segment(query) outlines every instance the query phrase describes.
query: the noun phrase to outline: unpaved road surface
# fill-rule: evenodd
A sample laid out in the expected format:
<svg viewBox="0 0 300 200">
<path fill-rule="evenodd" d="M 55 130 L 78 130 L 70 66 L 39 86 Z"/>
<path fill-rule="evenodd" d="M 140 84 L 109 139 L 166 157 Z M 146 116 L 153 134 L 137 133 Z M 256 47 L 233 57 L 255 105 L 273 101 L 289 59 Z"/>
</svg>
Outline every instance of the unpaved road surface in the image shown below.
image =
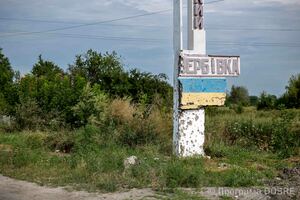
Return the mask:
<svg viewBox="0 0 300 200">
<path fill-rule="evenodd" d="M 68 191 L 63 188 L 53 188 L 40 186 L 34 183 L 30 183 L 25 181 L 21 181 L 13 179 L 0 175 L 0 200 L 145 200 L 168 199 L 173 199 L 171 194 L 159 195 L 154 191 L 150 189 L 134 189 L 127 191 L 103 194 L 97 193 L 90 193 L 82 191 Z M 216 200 L 223 199 L 222 196 L 229 196 L 233 199 L 242 200 L 291 200 L 300 199 L 300 168 L 286 169 L 281 177 L 280 181 L 271 182 L 269 189 L 241 188 L 203 188 L 199 191 L 194 189 L 180 189 L 190 194 L 204 197 L 210 200 Z M 282 188 L 290 188 L 294 189 L 290 193 L 282 195 L 280 193 Z M 274 192 L 279 191 L 279 193 L 274 194 Z"/>
<path fill-rule="evenodd" d="M 152 196 L 156 194 L 150 189 L 139 189 L 141 190 L 134 189 L 127 192 L 121 192 L 108 194 L 104 194 L 90 193 L 79 191 L 74 191 L 70 192 L 62 188 L 52 188 L 39 186 L 36 184 L 23 181 L 20 181 L 5 177 L 0 175 L 0 200 L 115 200 L 138 199 L 153 199 Z"/>
<path fill-rule="evenodd" d="M 158 195 L 151 189 L 135 189 L 125 192 L 120 192 L 103 194 L 95 193 L 89 193 L 81 191 L 68 191 L 63 188 L 57 188 L 43 187 L 36 184 L 17 180 L 6 177 L 0 175 L 0 200 L 141 200 L 156 200 Z M 206 188 L 201 191 L 196 192 L 192 189 L 184 189 L 187 193 L 191 193 L 195 195 L 204 196 L 208 199 L 220 199 L 216 188 Z M 252 199 L 254 200 L 265 199 L 260 196 L 254 195 L 246 196 L 238 198 L 245 200 Z M 172 194 L 163 197 L 167 199 L 172 199 Z"/>
<path fill-rule="evenodd" d="M 82 191 L 68 191 L 63 188 L 53 188 L 40 186 L 34 183 L 30 183 L 25 181 L 21 181 L 2 176 L 0 174 L 0 200 L 145 200 L 168 199 L 172 199 L 172 194 L 167 194 L 163 196 L 156 193 L 150 189 L 135 189 L 125 192 L 120 192 L 103 194 L 97 193 L 90 193 Z M 202 191 L 196 191 L 193 189 L 181 189 L 188 193 L 196 195 L 203 196 L 211 200 L 218 200 L 221 195 L 220 191 L 230 191 L 232 197 L 236 196 L 238 189 L 229 189 L 207 188 L 203 188 Z M 249 200 L 267 200 L 266 196 L 259 194 L 248 194 L 234 199 Z M 157 197 L 164 197 L 162 198 L 155 198 Z"/>
</svg>

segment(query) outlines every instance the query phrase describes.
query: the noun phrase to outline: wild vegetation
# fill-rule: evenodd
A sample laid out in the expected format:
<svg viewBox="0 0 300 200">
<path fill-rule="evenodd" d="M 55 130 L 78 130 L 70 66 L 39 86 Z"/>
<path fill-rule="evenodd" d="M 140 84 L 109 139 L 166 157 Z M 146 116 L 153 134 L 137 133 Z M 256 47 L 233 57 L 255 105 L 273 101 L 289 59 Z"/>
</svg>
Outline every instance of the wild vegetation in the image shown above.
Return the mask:
<svg viewBox="0 0 300 200">
<path fill-rule="evenodd" d="M 150 187 L 159 191 L 181 187 L 226 186 L 230 187 L 263 186 L 268 179 L 274 179 L 282 168 L 300 164 L 300 109 L 300 75 L 292 77 L 286 93 L 278 99 L 264 93 L 259 98 L 250 97 L 246 88 L 233 86 L 227 102 L 227 107 L 219 108 L 207 108 L 206 137 L 205 151 L 210 158 L 197 157 L 186 159 L 178 159 L 172 155 L 172 88 L 163 74 L 155 75 L 134 70 L 126 71 L 116 53 L 103 54 L 90 50 L 85 54 L 76 56 L 75 62 L 65 72 L 53 62 L 43 60 L 41 55 L 30 73 L 23 76 L 13 71 L 7 58 L 0 52 L 0 116 L 0 174 L 49 185 L 70 185 L 76 188 L 84 188 L 90 190 L 113 191 L 126 188 L 139 188 Z M 138 162 L 135 166 L 128 168 L 123 165 L 123 160 L 132 155 L 137 156 Z"/>
<path fill-rule="evenodd" d="M 69 66 L 69 69 L 65 72 L 53 62 L 43 60 L 40 55 L 38 61 L 33 67 L 31 72 L 21 77 L 19 72 L 14 72 L 7 58 L 0 51 L 0 64 L 1 68 L 0 81 L 1 85 L 0 96 L 0 106 L 1 114 L 13 117 L 16 123 L 14 129 L 22 130 L 27 129 L 31 130 L 42 129 L 72 129 L 87 125 L 89 117 L 96 114 L 98 108 L 92 106 L 94 101 L 102 102 L 109 99 L 120 98 L 126 98 L 132 103 L 142 105 L 146 108 L 148 105 L 157 104 L 167 112 L 170 110 L 172 103 L 172 88 L 167 82 L 167 78 L 164 74 L 154 75 L 150 73 L 141 72 L 136 69 L 128 71 L 124 70 L 122 63 L 116 53 L 110 53 L 103 54 L 90 50 L 85 54 L 76 56 L 75 62 Z"/>
</svg>

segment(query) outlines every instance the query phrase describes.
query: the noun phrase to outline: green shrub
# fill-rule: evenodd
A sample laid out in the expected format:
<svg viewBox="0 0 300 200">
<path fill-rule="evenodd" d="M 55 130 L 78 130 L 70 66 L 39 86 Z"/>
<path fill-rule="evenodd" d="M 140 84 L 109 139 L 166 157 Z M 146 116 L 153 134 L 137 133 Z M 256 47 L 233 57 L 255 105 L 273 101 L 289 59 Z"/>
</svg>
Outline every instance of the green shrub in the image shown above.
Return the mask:
<svg viewBox="0 0 300 200">
<path fill-rule="evenodd" d="M 32 132 L 34 133 L 30 132 L 26 132 L 22 134 L 25 134 L 25 139 L 26 143 L 30 148 L 34 149 L 43 148 L 45 146 L 45 142 L 48 136 L 47 134 L 40 132 Z"/>
<path fill-rule="evenodd" d="M 238 121 L 230 122 L 226 125 L 225 134 L 227 138 L 230 142 L 232 144 L 240 144 L 243 146 L 252 146 L 254 145 L 263 150 L 270 150 L 269 143 L 271 141 L 273 128 L 272 123 L 271 123 L 267 121 L 263 122 L 256 122 L 251 119 L 249 120 L 243 120 L 243 119 Z"/>
<path fill-rule="evenodd" d="M 259 100 L 257 104 L 257 110 L 271 110 L 276 108 L 277 98 L 275 95 L 271 95 L 266 93 L 267 92 L 263 92 L 260 96 Z"/>
<path fill-rule="evenodd" d="M 44 127 L 45 122 L 41 116 L 42 116 L 42 111 L 35 100 L 31 99 L 23 99 L 16 109 L 16 123 L 18 124 L 18 128 L 21 130 L 27 129 L 28 130 L 36 130 L 41 128 Z"/>
<path fill-rule="evenodd" d="M 93 124 L 100 124 L 100 125 L 106 120 L 107 116 L 106 116 L 108 104 L 108 98 L 97 86 L 91 87 L 89 83 L 84 87 L 84 88 L 78 102 L 72 109 L 74 113 L 74 114 L 79 120 L 80 121 L 76 122 L 79 126 L 84 126 L 88 124 L 88 122 L 89 122 Z"/>
<path fill-rule="evenodd" d="M 240 114 L 242 114 L 244 112 L 244 108 L 242 104 L 233 104 L 229 107 L 235 111 L 235 113 Z"/>
<path fill-rule="evenodd" d="M 41 152 L 37 151 L 33 151 L 24 149 L 15 149 L 13 155 L 12 163 L 14 167 L 19 168 L 25 167 L 29 165 L 33 165 L 38 163 L 41 159 Z"/>
<path fill-rule="evenodd" d="M 292 129 L 293 125 L 293 119 L 295 119 L 296 115 L 296 113 L 292 111 L 286 111 L 282 112 L 281 117 L 277 120 L 275 120 L 273 126 L 274 126 L 273 137 L 271 142 L 272 144 L 273 150 L 277 151 L 281 157 L 288 157 L 294 155 L 298 153 L 297 150 L 300 146 L 300 131 Z"/>
<path fill-rule="evenodd" d="M 261 177 L 257 172 L 250 170 L 238 168 L 234 168 L 234 169 L 226 171 L 225 173 L 222 173 L 222 175 L 224 182 L 224 186 L 227 187 L 248 187 L 254 185 L 258 185 Z"/>
<path fill-rule="evenodd" d="M 193 158 L 189 159 L 181 160 L 175 159 L 168 163 L 165 174 L 166 182 L 166 186 L 170 188 L 183 187 L 199 187 L 203 181 L 204 174 L 205 172 L 202 159 Z"/>
<path fill-rule="evenodd" d="M 97 142 L 98 144 L 102 141 L 114 139 L 116 143 L 127 146 L 134 147 L 146 144 L 154 144 L 161 143 L 163 148 L 169 147 L 172 130 L 172 125 L 171 114 L 160 111 L 156 106 L 152 105 L 146 106 L 133 104 L 129 98 L 118 98 L 111 100 L 99 90 L 91 88 L 89 83 L 84 89 L 79 103 L 73 107 L 73 111 L 80 120 L 79 124 L 89 127 L 83 131 L 82 138 L 83 142 L 91 141 L 91 144 Z M 94 131 L 89 128 L 94 127 L 98 129 L 98 131 Z"/>
<path fill-rule="evenodd" d="M 46 137 L 44 142 L 46 147 L 47 146 L 51 151 L 57 151 L 57 150 L 63 153 L 68 153 L 72 152 L 75 145 L 75 134 L 71 132 L 53 132 L 55 133 L 48 134 L 47 139 Z"/>
<path fill-rule="evenodd" d="M 206 115 L 210 117 L 214 117 L 223 116 L 227 114 L 234 114 L 234 113 L 230 108 L 226 107 L 207 107 L 205 111 L 206 111 Z"/>
<path fill-rule="evenodd" d="M 226 123 L 225 135 L 228 141 L 232 144 L 237 144 L 248 147 L 251 146 L 255 146 L 262 150 L 264 150 L 276 152 L 283 157 L 288 157 L 297 153 L 297 149 L 300 145 L 300 135 L 299 131 L 292 130 L 291 127 L 293 127 L 293 119 L 295 118 L 295 114 L 292 112 L 286 111 L 288 112 L 283 111 L 280 117 L 276 119 L 270 120 L 265 120 L 243 119 Z"/>
<path fill-rule="evenodd" d="M 224 143 L 220 142 L 221 143 L 214 143 L 209 145 L 205 147 L 205 153 L 213 158 L 221 158 L 226 156 L 227 154 L 227 147 Z"/>
<path fill-rule="evenodd" d="M 138 121 L 132 124 L 128 125 L 123 125 L 122 129 L 118 138 L 119 142 L 124 145 L 129 145 L 127 146 L 134 147 L 140 145 L 150 144 L 150 143 L 154 144 L 158 142 L 159 139 L 157 134 L 154 129 L 153 125 L 149 124 L 145 124 L 141 125 L 143 121 L 138 120 Z"/>
</svg>

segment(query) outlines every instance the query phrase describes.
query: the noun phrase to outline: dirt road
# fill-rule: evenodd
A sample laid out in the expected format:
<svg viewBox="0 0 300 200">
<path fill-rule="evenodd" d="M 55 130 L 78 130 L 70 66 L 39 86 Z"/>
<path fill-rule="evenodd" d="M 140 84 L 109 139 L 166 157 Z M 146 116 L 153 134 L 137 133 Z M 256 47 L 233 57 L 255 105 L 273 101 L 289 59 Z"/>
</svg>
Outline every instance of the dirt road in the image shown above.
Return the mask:
<svg viewBox="0 0 300 200">
<path fill-rule="evenodd" d="M 68 191 L 63 188 L 59 188 L 43 187 L 36 184 L 13 179 L 0 175 L 0 200 L 142 200 L 148 200 L 165 199 L 156 197 L 164 197 L 167 199 L 172 199 L 172 194 L 166 194 L 163 196 L 159 195 L 150 189 L 133 189 L 128 191 L 103 194 L 97 193 L 90 193 L 82 191 Z M 300 168 L 290 169 L 285 171 L 287 178 L 283 177 L 280 181 L 281 184 L 276 183 L 272 183 L 271 189 L 264 190 L 260 190 L 253 188 L 203 188 L 199 191 L 194 189 L 180 189 L 188 193 L 207 198 L 205 199 L 216 200 L 223 199 L 222 196 L 229 196 L 233 199 L 244 200 L 285 200 L 300 199 L 299 186 L 300 181 L 297 178 L 296 174 L 300 175 Z M 289 188 L 293 189 L 290 193 L 283 195 L 271 195 L 270 191 L 274 192 L 275 188 L 279 193 L 282 188 Z M 264 193 L 267 191 L 269 194 Z"/>
<path fill-rule="evenodd" d="M 75 191 L 69 192 L 62 188 L 52 188 L 39 186 L 36 184 L 23 181 L 14 180 L 0 175 L 0 200 L 114 200 L 137 199 L 154 199 L 150 197 L 156 194 L 150 189 L 139 189 L 141 190 L 134 189 L 127 192 L 122 192 L 107 194 L 102 194 L 82 192 Z"/>
</svg>

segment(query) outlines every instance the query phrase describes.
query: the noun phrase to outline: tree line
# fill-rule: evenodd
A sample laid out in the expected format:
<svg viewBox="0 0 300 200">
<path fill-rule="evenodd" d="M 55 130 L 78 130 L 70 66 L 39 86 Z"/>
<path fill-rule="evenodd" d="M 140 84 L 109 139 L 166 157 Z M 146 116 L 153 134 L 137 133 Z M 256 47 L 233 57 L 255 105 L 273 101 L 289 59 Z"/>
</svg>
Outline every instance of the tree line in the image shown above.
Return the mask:
<svg viewBox="0 0 300 200">
<path fill-rule="evenodd" d="M 89 117 L 99 111 L 101 98 L 109 101 L 118 98 L 125 99 L 134 104 L 144 107 L 145 114 L 147 114 L 147 109 L 154 105 L 162 112 L 171 113 L 173 102 L 173 91 L 172 87 L 168 82 L 168 77 L 164 74 L 155 75 L 151 73 L 142 72 L 137 69 L 125 70 L 120 58 L 115 52 L 103 54 L 89 49 L 85 54 L 76 55 L 74 63 L 70 64 L 67 70 L 64 70 L 52 61 L 45 60 L 40 56 L 30 72 L 22 76 L 18 71 L 14 71 L 7 57 L 2 52 L 0 48 L 0 116 L 9 116 L 13 117 L 19 129 L 30 128 L 34 128 L 38 124 L 43 124 L 48 127 L 67 127 L 76 128 L 87 124 Z M 244 106 L 256 106 L 258 110 L 269 109 L 300 108 L 300 74 L 291 77 L 285 93 L 280 97 L 263 92 L 259 97 L 255 96 L 250 96 L 246 87 L 238 86 L 232 86 L 230 93 L 227 95 L 226 106 L 240 109 Z"/>
<path fill-rule="evenodd" d="M 76 56 L 74 63 L 69 65 L 68 69 L 65 71 L 54 62 L 45 60 L 40 55 L 37 62 L 32 68 L 31 72 L 23 76 L 18 72 L 14 71 L 7 57 L 0 51 L 0 115 L 5 115 L 14 117 L 20 129 L 28 127 L 34 120 L 34 124 L 38 124 L 37 122 L 49 124 L 53 123 L 59 126 L 78 127 L 87 123 L 87 119 L 82 115 L 88 115 L 89 110 L 78 112 L 78 104 L 90 95 L 102 93 L 111 99 L 118 98 L 125 98 L 134 103 L 144 105 L 156 104 L 163 110 L 170 110 L 172 107 L 172 88 L 165 74 L 161 74 L 155 75 L 151 73 L 142 72 L 137 69 L 125 70 L 120 58 L 115 52 L 102 54 L 89 49 L 86 53 Z"/>
<path fill-rule="evenodd" d="M 276 95 L 268 94 L 267 92 L 263 92 L 258 96 L 250 96 L 248 91 L 246 87 L 240 86 L 235 86 L 233 85 L 230 92 L 227 96 L 226 105 L 229 106 L 235 105 L 242 106 L 256 106 L 257 110 L 278 109 L 300 108 L 300 74 L 291 77 L 289 81 L 288 86 L 286 86 L 286 92 L 278 98 Z"/>
</svg>

